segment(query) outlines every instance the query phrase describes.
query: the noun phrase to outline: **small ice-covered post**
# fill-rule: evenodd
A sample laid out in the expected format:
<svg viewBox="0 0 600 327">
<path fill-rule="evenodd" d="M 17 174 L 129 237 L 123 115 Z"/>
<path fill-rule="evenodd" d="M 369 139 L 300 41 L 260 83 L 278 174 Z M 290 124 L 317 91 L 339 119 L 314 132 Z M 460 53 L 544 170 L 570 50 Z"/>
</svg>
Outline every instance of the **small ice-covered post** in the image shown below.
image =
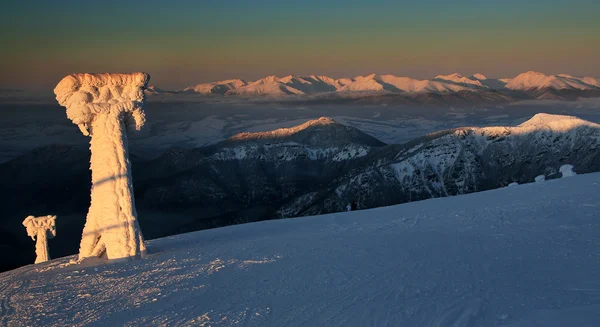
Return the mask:
<svg viewBox="0 0 600 327">
<path fill-rule="evenodd" d="M 570 177 L 578 175 L 574 172 L 573 168 L 574 169 L 573 165 L 569 164 L 565 164 L 560 167 L 559 170 L 563 178 L 564 177 Z"/>
<path fill-rule="evenodd" d="M 56 215 L 49 215 L 39 217 L 29 216 L 23 221 L 23 225 L 26 227 L 27 233 L 36 243 L 36 258 L 35 263 L 41 263 L 50 260 L 47 240 L 56 237 L 56 231 L 55 223 Z"/>
<path fill-rule="evenodd" d="M 130 163 L 128 153 L 127 130 L 140 130 L 145 123 L 144 102 L 144 91 L 149 80 L 149 75 L 144 73 L 118 74 L 75 74 L 64 77 L 54 89 L 58 103 L 66 108 L 67 117 L 77 125 L 83 134 L 90 137 L 92 182 L 90 207 L 87 215 L 79 250 L 79 261 L 89 257 L 99 257 L 104 256 L 109 259 L 129 258 L 143 256 L 146 250 L 139 225 L 135 206 Z"/>
</svg>

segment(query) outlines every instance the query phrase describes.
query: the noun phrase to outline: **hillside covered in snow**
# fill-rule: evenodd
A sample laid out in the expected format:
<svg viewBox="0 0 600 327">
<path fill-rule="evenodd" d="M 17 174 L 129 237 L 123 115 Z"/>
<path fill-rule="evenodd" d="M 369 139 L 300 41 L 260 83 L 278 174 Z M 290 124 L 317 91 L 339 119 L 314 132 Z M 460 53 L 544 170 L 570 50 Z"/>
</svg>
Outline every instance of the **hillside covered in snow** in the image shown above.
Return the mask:
<svg viewBox="0 0 600 327">
<path fill-rule="evenodd" d="M 360 208 L 372 208 L 431 198 L 457 195 L 504 187 L 513 183 L 531 183 L 543 175 L 543 180 L 562 177 L 561 166 L 572 165 L 576 173 L 581 174 L 600 171 L 600 125 L 571 116 L 537 114 L 518 126 L 464 127 L 439 131 L 402 144 L 386 144 L 354 127 L 344 125 L 328 117 L 311 120 L 296 126 L 260 132 L 242 132 L 214 145 L 190 149 L 173 148 L 156 158 L 149 160 L 131 156 L 136 207 L 140 217 L 143 234 L 150 239 L 215 227 L 280 218 L 318 215 L 343 211 L 349 202 L 357 201 Z M 2 263 L 8 270 L 33 261 L 31 242 L 22 230 L 21 221 L 28 215 L 58 214 L 57 227 L 64 240 L 50 248 L 51 256 L 66 255 L 76 252 L 89 200 L 89 154 L 86 150 L 65 146 L 52 146 L 41 148 L 0 165 L 0 196 L 7 204 L 0 226 L 3 231 L 0 246 L 7 254 Z"/>
<path fill-rule="evenodd" d="M 363 211 L 246 224 L 174 236 L 147 242 L 149 254 L 146 258 L 127 262 L 88 261 L 78 265 L 69 265 L 70 258 L 62 258 L 37 265 L 31 265 L 0 274 L 0 325 L 5 326 L 190 326 L 594 326 L 600 325 L 600 246 L 598 217 L 600 174 L 587 174 L 467 195 L 429 200 Z"/>
</svg>

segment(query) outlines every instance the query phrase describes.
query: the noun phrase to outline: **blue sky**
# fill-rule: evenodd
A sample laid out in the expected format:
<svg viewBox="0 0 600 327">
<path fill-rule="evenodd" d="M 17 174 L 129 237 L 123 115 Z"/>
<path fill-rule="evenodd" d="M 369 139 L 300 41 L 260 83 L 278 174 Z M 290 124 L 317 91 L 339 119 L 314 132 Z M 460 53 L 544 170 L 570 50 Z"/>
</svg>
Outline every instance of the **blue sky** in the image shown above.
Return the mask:
<svg viewBox="0 0 600 327">
<path fill-rule="evenodd" d="M 548 73 L 600 76 L 600 2 L 585 0 L 563 1 L 409 1 L 318 1 L 314 0 L 296 1 L 257 0 L 253 1 L 79 1 L 69 0 L 47 1 L 5 1 L 0 4 L 0 42 L 3 50 L 0 54 L 0 88 L 51 88 L 64 75 L 75 72 L 130 71 L 146 71 L 152 75 L 152 83 L 164 88 L 179 88 L 190 84 L 234 77 L 252 79 L 267 75 L 302 74 L 325 74 L 333 77 L 352 76 L 375 72 L 426 78 L 436 74 L 458 72 L 468 75 L 477 72 L 496 77 L 511 76 L 519 72 L 532 69 Z"/>
</svg>

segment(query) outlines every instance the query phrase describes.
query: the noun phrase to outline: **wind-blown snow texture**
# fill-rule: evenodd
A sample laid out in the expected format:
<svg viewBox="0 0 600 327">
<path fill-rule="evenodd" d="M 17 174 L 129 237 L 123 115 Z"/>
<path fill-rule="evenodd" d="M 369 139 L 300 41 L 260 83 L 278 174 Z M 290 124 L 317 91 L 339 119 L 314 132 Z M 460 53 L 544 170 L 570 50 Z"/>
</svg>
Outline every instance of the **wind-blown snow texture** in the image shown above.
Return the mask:
<svg viewBox="0 0 600 327">
<path fill-rule="evenodd" d="M 589 174 L 461 196 L 437 199 L 363 211 L 241 225 L 175 236 L 148 242 L 149 256 L 142 260 L 101 265 L 65 265 L 69 257 L 0 274 L 0 326 L 81 326 L 85 325 L 138 326 L 446 326 L 600 326 L 600 223 L 598 219 L 600 174 Z"/>
<path fill-rule="evenodd" d="M 69 75 L 59 82 L 54 91 L 59 104 L 67 108 L 67 117 L 79 126 L 84 135 L 90 135 L 92 181 L 91 202 L 82 236 L 78 260 L 105 255 L 110 259 L 116 259 L 140 256 L 145 252 L 142 234 L 138 223 L 134 199 L 126 130 L 127 125 L 138 130 L 144 125 L 145 115 L 143 110 L 144 100 L 144 91 L 150 76 L 141 72 L 131 74 L 79 74 Z"/>
</svg>

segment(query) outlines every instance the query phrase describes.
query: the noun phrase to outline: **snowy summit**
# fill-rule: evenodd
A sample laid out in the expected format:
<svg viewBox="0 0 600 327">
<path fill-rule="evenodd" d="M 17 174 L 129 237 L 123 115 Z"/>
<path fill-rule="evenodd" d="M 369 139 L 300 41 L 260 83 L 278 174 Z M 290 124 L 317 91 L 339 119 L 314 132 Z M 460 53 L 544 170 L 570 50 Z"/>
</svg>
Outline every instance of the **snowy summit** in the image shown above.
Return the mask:
<svg viewBox="0 0 600 327">
<path fill-rule="evenodd" d="M 591 90 L 597 89 L 597 83 L 598 79 L 588 78 L 587 80 L 584 78 L 579 78 L 564 74 L 554 75 L 545 75 L 545 74 L 533 71 L 528 71 L 530 72 L 523 73 L 514 78 L 507 83 L 505 87 L 514 90 L 526 90 L 555 89 L 559 90 L 564 89 Z"/>
<path fill-rule="evenodd" d="M 310 120 L 305 123 L 294 127 L 288 128 L 283 128 L 271 131 L 263 132 L 258 132 L 252 133 L 246 132 L 235 135 L 229 139 L 235 141 L 242 140 L 261 139 L 278 138 L 290 136 L 299 132 L 315 126 L 329 125 L 333 124 L 337 124 L 334 120 L 328 117 L 321 117 L 314 120 Z"/>
</svg>

